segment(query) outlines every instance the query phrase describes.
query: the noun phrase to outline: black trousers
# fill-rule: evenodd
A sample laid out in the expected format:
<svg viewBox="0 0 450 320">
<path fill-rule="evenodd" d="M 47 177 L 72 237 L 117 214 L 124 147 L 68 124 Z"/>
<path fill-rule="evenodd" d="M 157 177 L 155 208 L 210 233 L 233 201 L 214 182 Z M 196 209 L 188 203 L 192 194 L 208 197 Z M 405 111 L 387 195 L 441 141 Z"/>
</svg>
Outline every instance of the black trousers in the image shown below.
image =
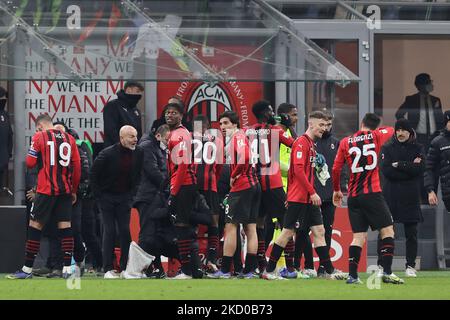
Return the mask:
<svg viewBox="0 0 450 320">
<path fill-rule="evenodd" d="M 406 267 L 410 266 L 414 268 L 416 265 L 416 261 L 418 249 L 418 223 L 403 223 L 405 233 L 406 243 Z M 377 245 L 378 257 L 378 265 L 381 265 L 381 254 L 380 250 L 381 246 L 381 241 L 379 237 Z"/>
<path fill-rule="evenodd" d="M 7 165 L 3 166 L 0 166 L 0 191 L 4 186 L 4 176 L 7 171 L 8 167 Z"/>
<path fill-rule="evenodd" d="M 132 197 L 129 193 L 116 195 L 104 194 L 99 201 L 99 207 L 102 216 L 103 230 L 103 239 L 102 243 L 103 257 L 103 263 L 104 273 L 113 270 L 113 258 L 116 233 L 116 223 L 118 229 L 120 241 L 121 254 L 120 263 L 120 268 L 125 271 L 128 258 L 129 248 L 131 241 L 130 228 L 129 228 L 131 212 L 131 205 Z"/>
<path fill-rule="evenodd" d="M 336 207 L 334 206 L 332 202 L 327 201 L 322 203 L 321 210 L 323 218 L 323 222 L 325 230 L 325 238 L 328 249 L 329 250 L 330 250 L 331 244 L 332 234 L 335 215 L 335 211 Z"/>
<path fill-rule="evenodd" d="M 314 269 L 313 253 L 312 246 L 309 234 L 309 229 L 297 229 L 295 238 L 294 261 L 294 267 L 301 270 L 301 259 L 303 254 L 305 259 L 304 262 L 304 269 Z"/>
<path fill-rule="evenodd" d="M 81 219 L 81 227 L 82 237 L 86 246 L 87 251 L 90 256 L 92 260 L 92 265 L 94 269 L 101 268 L 103 264 L 102 261 L 102 253 L 99 238 L 97 234 L 96 219 L 94 208 L 94 199 L 80 199 L 81 203 L 81 212 L 82 210 Z"/>
</svg>

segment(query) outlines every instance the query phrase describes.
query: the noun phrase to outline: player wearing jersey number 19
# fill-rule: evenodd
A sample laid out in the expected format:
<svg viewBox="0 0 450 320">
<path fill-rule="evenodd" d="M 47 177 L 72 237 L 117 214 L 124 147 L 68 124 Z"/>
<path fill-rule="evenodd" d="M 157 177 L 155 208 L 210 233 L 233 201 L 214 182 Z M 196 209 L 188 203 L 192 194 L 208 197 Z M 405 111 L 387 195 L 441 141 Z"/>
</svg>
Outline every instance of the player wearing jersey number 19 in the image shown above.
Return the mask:
<svg viewBox="0 0 450 320">
<path fill-rule="evenodd" d="M 350 169 L 350 178 L 348 188 L 348 210 L 353 233 L 353 240 L 349 249 L 349 273 L 348 284 L 361 284 L 357 272 L 361 251 L 367 237 L 367 231 L 369 226 L 374 230 L 379 230 L 382 243 L 381 251 L 382 257 L 382 265 L 384 270 L 383 281 L 387 283 L 402 284 L 403 280 L 396 276 L 391 270 L 394 252 L 394 238 L 393 219 L 383 196 L 379 178 L 378 155 L 383 144 L 390 139 L 394 132 L 393 127 L 378 128 L 382 119 L 373 113 L 367 113 L 363 119 L 359 131 L 352 135 L 341 140 L 337 155 L 334 164 L 332 173 L 333 179 L 333 202 L 335 206 L 341 206 L 343 197 L 340 187 L 340 178 L 342 167 L 346 162 Z"/>
<path fill-rule="evenodd" d="M 39 165 L 36 197 L 32 207 L 25 248 L 25 263 L 22 269 L 6 277 L 10 279 L 27 279 L 32 277 L 32 269 L 35 258 L 40 248 L 41 231 L 48 222 L 57 221 L 58 227 L 58 236 L 61 240 L 61 246 L 64 262 L 63 277 L 68 278 L 71 273 L 71 261 L 73 253 L 74 245 L 71 223 L 72 206 L 77 200 L 76 196 L 81 174 L 80 156 L 74 138 L 67 133 L 56 130 L 53 125 L 52 120 L 46 113 L 37 117 L 36 122 L 36 133 L 33 138 L 26 160 L 26 164 L 29 169 Z"/>
</svg>

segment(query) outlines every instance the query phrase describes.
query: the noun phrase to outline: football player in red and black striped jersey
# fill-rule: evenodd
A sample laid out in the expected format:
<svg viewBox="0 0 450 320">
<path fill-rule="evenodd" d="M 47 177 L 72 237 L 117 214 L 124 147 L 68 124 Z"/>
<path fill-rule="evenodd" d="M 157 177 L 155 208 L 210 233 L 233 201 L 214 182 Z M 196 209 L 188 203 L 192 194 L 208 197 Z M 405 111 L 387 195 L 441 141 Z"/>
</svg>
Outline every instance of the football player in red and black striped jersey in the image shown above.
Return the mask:
<svg viewBox="0 0 450 320">
<path fill-rule="evenodd" d="M 292 146 L 294 139 L 285 132 L 281 126 L 276 125 L 273 108 L 268 101 L 262 100 L 254 103 L 252 107 L 252 111 L 258 122 L 246 130 L 246 133 L 249 138 L 252 151 L 254 156 L 257 156 L 256 168 L 262 191 L 260 207 L 257 222 L 258 248 L 258 259 L 259 271 L 263 272 L 266 266 L 266 252 L 265 239 L 266 241 L 265 227 L 266 219 L 276 218 L 281 224 L 286 210 L 285 206 L 286 196 L 283 186 L 280 167 L 279 154 L 279 145 L 283 144 L 288 147 Z M 289 271 L 296 278 L 295 270 L 293 264 L 294 243 L 292 238 L 286 248 L 286 264 Z M 267 235 L 272 239 L 273 231 L 271 235 Z"/>
<path fill-rule="evenodd" d="M 197 191 L 197 184 L 195 168 L 192 155 L 192 142 L 191 133 L 181 124 L 184 111 L 182 107 L 178 104 L 169 104 L 164 107 L 166 122 L 170 129 L 170 134 L 168 140 L 168 167 L 170 182 L 169 213 L 173 216 L 177 234 L 177 242 L 181 267 L 181 272 L 171 279 L 191 279 L 193 274 L 191 266 L 194 258 L 192 255 L 197 254 L 194 248 L 195 237 L 190 228 L 190 217 Z"/>
<path fill-rule="evenodd" d="M 75 140 L 72 136 L 64 132 L 54 129 L 50 115 L 44 114 L 37 117 L 36 122 L 36 133 L 33 137 L 26 159 L 26 164 L 29 169 L 39 165 L 36 195 L 31 211 L 31 217 L 27 234 L 25 263 L 22 269 L 7 277 L 11 279 L 26 279 L 32 277 L 32 266 L 40 247 L 41 231 L 50 218 L 54 217 L 58 224 L 58 235 L 61 240 L 61 247 L 64 259 L 63 277 L 67 278 L 71 273 L 71 262 L 74 245 L 71 223 L 72 204 L 76 202 L 76 195 L 80 179 L 81 171 L 80 157 Z"/>
<path fill-rule="evenodd" d="M 211 130 L 211 125 L 208 118 L 204 115 L 198 115 L 193 119 L 194 127 L 193 135 L 194 161 L 196 165 L 198 191 L 204 196 L 212 214 L 212 223 L 208 228 L 208 251 L 206 259 L 206 267 L 209 272 L 216 272 L 219 270 L 216 265 L 217 253 L 219 249 L 219 221 L 220 205 L 217 190 L 217 185 L 221 172 L 223 164 L 223 141 L 222 134 L 215 130 Z"/>
<path fill-rule="evenodd" d="M 220 126 L 226 140 L 225 147 L 226 163 L 230 165 L 230 184 L 231 188 L 228 200 L 225 209 L 225 239 L 221 269 L 215 273 L 207 276 L 211 278 L 231 278 L 231 264 L 236 248 L 237 226 L 242 223 L 247 237 L 247 254 L 245 260 L 245 267 L 241 276 L 244 278 L 249 278 L 258 277 L 255 273 L 257 262 L 256 256 L 258 244 L 256 230 L 256 221 L 260 203 L 261 189 L 256 174 L 254 165 L 251 161 L 249 142 L 244 132 L 239 129 L 239 117 L 234 111 L 227 111 L 219 116 Z"/>
<path fill-rule="evenodd" d="M 381 250 L 382 256 L 382 264 L 384 271 L 383 282 L 400 284 L 404 281 L 393 274 L 391 269 L 394 251 L 394 233 L 392 216 L 383 196 L 379 178 L 378 156 L 383 144 L 392 137 L 395 130 L 391 127 L 378 128 L 381 121 L 380 117 L 373 113 L 367 113 L 363 119 L 359 131 L 352 135 L 341 140 L 332 171 L 334 192 L 333 197 L 333 203 L 337 206 L 341 206 L 343 197 L 340 187 L 340 178 L 342 167 L 346 162 L 350 170 L 350 178 L 348 188 L 348 202 L 349 216 L 353 234 L 353 240 L 349 250 L 349 269 L 350 273 L 347 283 L 352 284 L 357 284 L 361 283 L 358 277 L 357 269 L 362 248 L 365 242 L 369 226 L 374 230 L 379 230 L 382 244 Z"/>
<path fill-rule="evenodd" d="M 315 111 L 309 114 L 307 131 L 300 137 L 296 139 L 292 147 L 288 176 L 287 199 L 288 206 L 286 215 L 284 219 L 282 232 L 273 245 L 266 271 L 262 275 L 263 279 L 272 280 L 279 278 L 275 273 L 276 264 L 288 242 L 294 236 L 296 227 L 305 230 L 311 229 L 314 237 L 314 246 L 320 260 L 320 264 L 326 271 L 325 275 L 329 278 L 334 279 L 343 279 L 346 275 L 334 268 L 331 262 L 327 245 L 324 237 L 325 231 L 320 210 L 321 200 L 314 187 L 314 170 L 316 158 L 316 153 L 314 141 L 320 138 L 325 130 L 327 121 L 327 117 L 322 111 Z"/>
</svg>

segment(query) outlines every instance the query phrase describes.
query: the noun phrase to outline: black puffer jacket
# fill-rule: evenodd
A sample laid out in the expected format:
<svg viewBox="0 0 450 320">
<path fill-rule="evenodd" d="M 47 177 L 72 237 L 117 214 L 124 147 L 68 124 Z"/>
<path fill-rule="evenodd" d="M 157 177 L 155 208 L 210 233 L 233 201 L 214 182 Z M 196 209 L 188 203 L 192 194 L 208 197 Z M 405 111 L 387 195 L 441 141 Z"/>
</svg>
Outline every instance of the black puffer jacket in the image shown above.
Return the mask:
<svg viewBox="0 0 450 320">
<path fill-rule="evenodd" d="M 154 195 L 159 191 L 165 182 L 167 182 L 168 175 L 166 161 L 166 152 L 161 149 L 159 141 L 150 133 L 149 135 L 145 135 L 138 144 L 144 150 L 144 157 L 141 178 L 141 183 L 136 194 L 135 203 L 141 202 L 152 203 Z"/>
<path fill-rule="evenodd" d="M 437 192 L 437 180 L 436 176 L 438 175 L 440 179 L 442 191 L 442 197 L 445 202 L 450 202 L 450 132 L 444 129 L 441 134 L 432 140 L 431 145 L 428 151 L 426 162 L 426 168 L 424 181 L 425 183 L 425 187 L 428 192 L 433 191 Z"/>
<path fill-rule="evenodd" d="M 420 204 L 420 193 L 423 174 L 425 166 L 425 157 L 422 145 L 416 143 L 414 138 L 401 144 L 394 135 L 391 141 L 385 144 L 381 150 L 381 171 L 385 177 L 383 185 L 383 194 L 390 209 L 395 222 L 406 223 L 422 222 L 423 220 Z M 418 157 L 422 159 L 420 163 L 414 163 L 414 160 Z M 399 164 L 396 168 L 391 165 L 396 162 Z"/>
</svg>

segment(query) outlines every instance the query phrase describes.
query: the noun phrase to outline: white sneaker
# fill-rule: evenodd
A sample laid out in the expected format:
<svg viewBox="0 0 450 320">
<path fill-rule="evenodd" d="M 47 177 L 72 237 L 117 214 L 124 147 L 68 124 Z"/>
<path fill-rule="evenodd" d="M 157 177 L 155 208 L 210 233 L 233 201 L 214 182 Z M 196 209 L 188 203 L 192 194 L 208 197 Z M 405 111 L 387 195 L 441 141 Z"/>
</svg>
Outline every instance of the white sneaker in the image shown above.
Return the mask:
<svg viewBox="0 0 450 320">
<path fill-rule="evenodd" d="M 317 277 L 317 271 L 314 269 L 304 269 L 302 272 L 302 273 L 310 278 L 314 278 Z"/>
<path fill-rule="evenodd" d="M 329 279 L 336 280 L 347 280 L 348 276 L 348 273 L 345 273 L 338 269 L 334 269 L 334 271 L 330 274 L 325 273 L 327 275 Z"/>
<path fill-rule="evenodd" d="M 114 270 L 109 270 L 111 271 L 106 272 L 104 276 L 104 279 L 120 279 L 120 273 L 118 271 Z"/>
<path fill-rule="evenodd" d="M 174 280 L 187 280 L 192 279 L 192 276 L 187 275 L 180 271 L 176 276 L 172 277 L 168 277 L 165 279 Z"/>
<path fill-rule="evenodd" d="M 409 266 L 408 266 L 405 271 L 406 278 L 407 277 L 415 277 L 413 278 L 417 277 L 417 272 L 413 267 Z"/>
<path fill-rule="evenodd" d="M 280 276 L 279 276 L 274 272 L 267 272 L 265 270 L 261 276 L 262 279 L 269 280 L 288 280 L 286 279 L 285 279 Z"/>
<path fill-rule="evenodd" d="M 376 277 L 378 278 L 382 278 L 384 274 L 384 268 L 380 265 L 378 265 L 378 271 Z"/>
</svg>

